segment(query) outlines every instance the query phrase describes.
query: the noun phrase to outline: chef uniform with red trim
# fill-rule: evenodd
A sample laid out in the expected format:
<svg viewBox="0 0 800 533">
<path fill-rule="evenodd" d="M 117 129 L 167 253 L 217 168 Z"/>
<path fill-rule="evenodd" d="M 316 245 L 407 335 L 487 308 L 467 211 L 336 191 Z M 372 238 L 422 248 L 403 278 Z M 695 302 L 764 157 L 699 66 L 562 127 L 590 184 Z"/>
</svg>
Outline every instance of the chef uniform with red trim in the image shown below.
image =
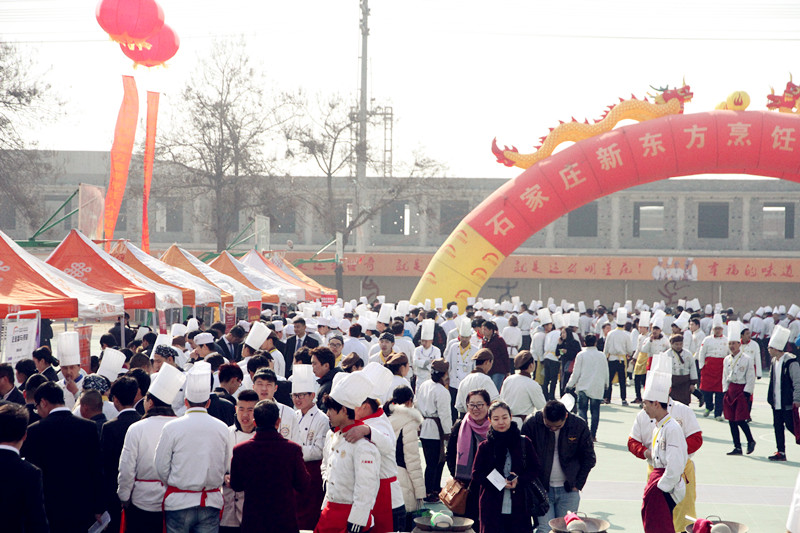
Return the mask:
<svg viewBox="0 0 800 533">
<path fill-rule="evenodd" d="M 213 508 L 217 510 L 217 524 L 223 505 L 223 498 L 221 489 L 230 459 L 229 430 L 225 424 L 208 414 L 205 407 L 197 407 L 188 405 L 208 403 L 211 390 L 211 366 L 203 360 L 195 363 L 187 376 L 185 390 L 187 409 L 185 415 L 165 425 L 156 449 L 155 464 L 158 477 L 166 487 L 162 506 L 166 512 L 167 531 L 170 532 L 170 512 L 194 508 Z"/>
<path fill-rule="evenodd" d="M 314 533 L 358 533 L 369 530 L 374 522 L 371 511 L 375 503 L 375 496 L 378 491 L 381 456 L 376 446 L 369 440 L 362 438 L 351 444 L 344 437 L 344 433 L 356 427 L 363 425 L 361 421 L 349 420 L 347 425 L 329 432 L 323 455 L 322 476 L 327 488 L 320 518 Z M 348 409 L 354 410 L 362 405 L 372 387 L 372 383 L 362 371 L 352 373 L 339 373 L 335 376 L 329 397 Z M 336 412 L 327 411 L 334 421 L 343 410 Z"/>
<path fill-rule="evenodd" d="M 700 389 L 705 393 L 718 393 L 721 397 L 722 386 L 723 362 L 728 353 L 727 339 L 723 334 L 723 323 L 721 315 L 715 313 L 712 325 L 712 335 L 706 337 L 701 344 L 698 354 L 699 365 L 701 370 Z M 706 410 L 713 409 L 715 401 L 712 397 L 711 405 L 707 404 L 710 398 L 706 397 Z M 717 411 L 721 414 L 722 409 L 718 406 Z"/>
</svg>

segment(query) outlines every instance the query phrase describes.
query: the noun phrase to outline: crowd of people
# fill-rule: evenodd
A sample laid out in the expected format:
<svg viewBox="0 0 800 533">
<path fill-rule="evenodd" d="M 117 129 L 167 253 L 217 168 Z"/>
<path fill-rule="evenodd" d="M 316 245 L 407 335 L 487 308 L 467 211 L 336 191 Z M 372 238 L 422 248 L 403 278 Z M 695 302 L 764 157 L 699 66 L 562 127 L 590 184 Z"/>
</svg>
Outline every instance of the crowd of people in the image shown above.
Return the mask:
<svg viewBox="0 0 800 533">
<path fill-rule="evenodd" d="M 792 408 L 800 405 L 800 366 L 797 357 L 800 307 L 767 307 L 739 314 L 732 309 L 681 300 L 676 307 L 628 301 L 611 307 L 570 303 L 473 300 L 462 311 L 455 303 L 391 304 L 381 298 L 326 307 L 310 302 L 281 317 L 266 308 L 257 322 L 241 321 L 231 328 L 192 317 L 161 334 L 120 321 L 100 339 L 101 354 L 82 369 L 77 332 L 56 333 L 54 351 L 44 345 L 13 366 L 0 363 L 0 461 L 19 475 L 21 491 L 0 490 L 2 506 L 14 520 L 12 531 L 77 532 L 107 522 L 106 531 L 230 532 L 370 532 L 410 531 L 425 508 L 440 501 L 445 465 L 449 472 L 449 489 L 466 493 L 467 505 L 453 513 L 473 519 L 475 532 L 550 531 L 549 521 L 580 509 L 580 494 L 596 461 L 594 449 L 603 404 L 611 403 L 616 389 L 622 405 L 628 405 L 627 382 L 633 380 L 635 403 L 640 405 L 627 444 L 632 455 L 647 461 L 651 472 L 643 498 L 642 519 L 646 533 L 681 532 L 695 511 L 694 453 L 702 446 L 702 432 L 690 404 L 697 400 L 702 415 L 729 423 L 734 455 L 753 454 L 756 444 L 749 427 L 755 380 L 762 378 L 762 366 L 770 365 L 768 400 L 772 409 L 776 448 L 771 461 L 786 461 L 785 428 L 793 433 Z"/>
</svg>

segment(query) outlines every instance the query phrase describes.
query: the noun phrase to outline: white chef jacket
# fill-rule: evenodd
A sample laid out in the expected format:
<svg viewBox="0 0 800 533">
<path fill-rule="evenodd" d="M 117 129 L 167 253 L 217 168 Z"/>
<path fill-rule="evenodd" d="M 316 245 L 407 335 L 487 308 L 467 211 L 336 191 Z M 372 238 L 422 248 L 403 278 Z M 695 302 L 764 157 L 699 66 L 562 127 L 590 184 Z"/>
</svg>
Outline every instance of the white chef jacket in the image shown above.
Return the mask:
<svg viewBox="0 0 800 533">
<path fill-rule="evenodd" d="M 630 334 L 622 328 L 618 328 L 609 332 L 606 338 L 603 352 L 609 361 L 618 361 L 625 362 L 627 356 L 633 353 L 635 346 L 632 342 Z"/>
<path fill-rule="evenodd" d="M 417 377 L 416 384 L 417 387 L 426 381 L 430 379 L 431 374 L 430 367 L 433 361 L 441 358 L 441 351 L 435 345 L 431 345 L 430 348 L 426 349 L 422 346 L 415 347 L 412 360 L 415 373 Z"/>
<path fill-rule="evenodd" d="M 59 379 L 56 383 L 63 390 L 65 403 L 64 404 L 71 412 L 78 404 L 77 402 L 83 389 L 83 380 L 84 376 L 82 373 L 76 382 L 77 388 L 77 392 L 74 394 L 67 390 L 66 386 L 66 382 L 64 378 Z"/>
<path fill-rule="evenodd" d="M 746 344 L 742 342 L 740 350 L 749 356 L 753 360 L 755 368 L 755 374 L 756 378 L 762 378 L 762 371 L 761 352 L 760 347 L 757 342 L 752 340 Z"/>
<path fill-rule="evenodd" d="M 280 424 L 277 431 L 285 438 L 294 442 L 294 438 L 296 435 L 296 428 L 297 422 L 296 422 L 294 410 L 287 406 L 281 403 L 276 401 L 276 404 L 279 408 Z"/>
<path fill-rule="evenodd" d="M 554 329 L 546 334 L 544 342 L 543 351 L 544 354 L 543 359 L 549 360 L 558 361 L 556 354 L 557 347 L 560 340 L 560 330 Z"/>
<path fill-rule="evenodd" d="M 155 451 L 163 428 L 168 422 L 176 420 L 175 416 L 151 416 L 143 419 L 132 424 L 126 433 L 120 458 L 117 495 L 122 502 L 130 500 L 133 505 L 142 510 L 150 512 L 160 512 L 164 494 L 166 489 L 159 480 L 155 467 Z"/>
<path fill-rule="evenodd" d="M 371 347 L 368 353 L 368 363 L 376 362 L 381 365 L 385 365 L 386 361 L 389 358 L 384 356 L 382 352 L 379 344 L 375 344 L 375 345 Z M 391 354 L 394 350 L 392 348 Z"/>
<path fill-rule="evenodd" d="M 296 423 L 293 437 L 290 439 L 302 447 L 304 461 L 313 461 L 322 459 L 325 442 L 325 437 L 330 428 L 330 424 L 327 415 L 318 409 L 316 405 L 313 405 L 304 416 L 300 410 L 294 410 L 294 415 Z"/>
<path fill-rule="evenodd" d="M 584 337 L 589 333 L 592 326 L 592 318 L 585 314 L 581 314 L 579 321 L 579 333 Z"/>
<path fill-rule="evenodd" d="M 672 418 L 677 422 L 683 433 L 685 439 L 692 435 L 702 431 L 695 415 L 691 408 L 684 404 L 669 398 L 667 409 Z M 646 448 L 651 449 L 652 445 L 653 432 L 655 427 L 655 420 L 651 419 L 642 408 L 636 416 L 631 432 L 630 437 L 642 443 Z M 688 458 L 692 458 L 694 454 L 690 454 Z M 652 461 L 648 460 L 648 463 L 652 466 Z"/>
<path fill-rule="evenodd" d="M 347 442 L 340 431 L 330 434 L 327 439 L 323 457 L 323 478 L 327 484 L 323 508 L 327 502 L 353 505 L 347 521 L 355 525 L 368 526 L 369 515 L 374 505 L 379 486 L 379 471 L 381 463 L 381 456 L 375 444 L 368 439 L 360 439 L 354 443 Z"/>
<path fill-rule="evenodd" d="M 517 355 L 522 342 L 522 332 L 519 327 L 511 326 L 507 326 L 502 331 L 501 337 L 503 338 L 506 343 L 509 357 L 513 357 Z"/>
<path fill-rule="evenodd" d="M 493 401 L 499 397 L 499 393 L 494 383 L 490 377 L 482 372 L 478 371 L 474 371 L 461 381 L 458 387 L 458 391 L 456 396 L 455 407 L 460 413 L 466 413 L 467 410 L 466 405 L 467 396 L 469 392 L 480 389 L 484 389 L 490 394 L 490 401 Z"/>
<path fill-rule="evenodd" d="M 449 363 L 449 367 L 450 387 L 457 389 L 464 378 L 474 370 L 474 362 L 471 357 L 478 351 L 479 347 L 471 343 L 465 349 L 460 346 L 460 342 L 456 341 L 445 349 L 444 359 Z"/>
<path fill-rule="evenodd" d="M 701 370 L 705 365 L 706 358 L 719 358 L 723 359 L 728 353 L 728 348 L 727 339 L 725 336 L 717 337 L 710 335 L 705 338 L 702 343 L 698 355 L 698 359 Z"/>
<path fill-rule="evenodd" d="M 440 437 L 437 425 L 434 420 L 429 419 L 429 417 L 438 417 L 445 435 L 449 434 L 452 428 L 452 418 L 450 405 L 451 399 L 449 391 L 442 384 L 429 380 L 419 386 L 415 398 L 415 405 L 424 417 L 420 431 L 420 438 L 427 439 L 439 440 Z"/>
<path fill-rule="evenodd" d="M 534 315 L 527 311 L 518 315 L 518 326 L 523 336 L 531 335 L 531 327 L 534 321 Z"/>
<path fill-rule="evenodd" d="M 223 512 L 220 523 L 221 526 L 234 527 L 239 527 L 242 521 L 244 497 L 244 491 L 236 492 L 232 490 L 229 486 L 223 486 L 222 492 L 224 503 Z M 228 443 L 229 451 L 229 456 L 226 470 L 229 475 L 230 471 L 230 465 L 232 458 L 233 449 L 236 445 L 251 439 L 256 435 L 255 427 L 251 433 L 246 433 L 233 425 L 228 428 L 229 432 L 229 439 Z"/>
<path fill-rule="evenodd" d="M 222 509 L 223 499 L 220 488 L 223 484 L 226 471 L 230 462 L 229 433 L 228 427 L 217 419 L 207 414 L 206 408 L 198 407 L 187 408 L 185 415 L 167 423 L 162 430 L 155 454 L 155 466 L 158 478 L 167 486 L 173 486 L 180 489 L 194 491 L 209 490 L 205 501 L 207 507 Z M 165 500 L 165 510 L 170 511 L 200 506 L 202 493 L 173 493 Z"/>
<path fill-rule="evenodd" d="M 723 363 L 722 386 L 723 392 L 727 392 L 729 383 L 744 384 L 744 391 L 750 394 L 754 393 L 755 377 L 755 371 L 752 359 L 740 349 L 739 353 L 735 357 L 731 354 L 725 357 Z"/>
<path fill-rule="evenodd" d="M 537 331 L 532 335 L 531 340 L 531 351 L 534 361 L 539 362 L 543 360 L 544 356 L 544 345 L 546 334 L 544 331 Z"/>
<path fill-rule="evenodd" d="M 751 332 L 751 336 L 753 339 L 757 339 L 761 338 L 761 336 L 764 319 L 758 316 L 754 315 L 751 319 L 749 324 L 749 328 Z"/>
<path fill-rule="evenodd" d="M 391 488 L 392 508 L 394 509 L 404 505 L 404 499 L 401 485 L 397 479 L 396 448 L 396 439 L 392 425 L 388 418 L 381 410 L 379 415 L 361 420 L 371 428 L 370 440 L 377 446 L 381 458 L 380 460 L 379 479 L 385 479 L 394 478 L 394 481 L 390 483 Z"/>
<path fill-rule="evenodd" d="M 500 391 L 500 398 L 510 406 L 512 415 L 521 416 L 527 416 L 533 413 L 535 409 L 539 410 L 543 409 L 546 402 L 540 385 L 532 377 L 519 374 L 512 374 L 505 378 Z"/>
<path fill-rule="evenodd" d="M 573 371 L 565 388 L 574 388 L 578 392 L 585 392 L 588 397 L 592 399 L 602 399 L 606 388 L 609 384 L 609 368 L 604 354 L 598 351 L 595 346 L 591 346 L 585 348 L 577 354 Z"/>
<path fill-rule="evenodd" d="M 274 349 L 269 352 L 274 362 L 274 371 L 277 377 L 281 378 L 285 378 L 286 372 L 286 359 L 282 353 L 278 349 Z M 292 354 L 291 359 L 293 365 L 294 360 Z M 245 371 L 246 374 L 246 368 Z"/>
<path fill-rule="evenodd" d="M 399 387 L 404 386 L 411 388 L 411 385 L 407 378 L 399 375 L 393 375 L 391 384 L 389 388 L 386 392 L 384 397 L 381 399 L 381 403 L 386 403 L 392 398 L 394 390 Z"/>
<path fill-rule="evenodd" d="M 671 348 L 659 354 L 663 357 L 666 357 L 670 359 L 672 363 L 672 376 L 690 376 L 690 380 L 698 381 L 697 370 L 693 356 L 688 350 L 684 349 L 682 350 L 680 355 L 683 360 L 683 364 L 674 350 Z"/>
<path fill-rule="evenodd" d="M 680 503 L 685 496 L 686 488 L 682 475 L 685 469 L 688 457 L 686 440 L 677 421 L 667 414 L 662 420 L 655 424 L 655 434 L 651 444 L 652 462 L 654 468 L 663 468 L 666 470 L 656 485 L 664 492 L 669 493 L 675 503 Z"/>
<path fill-rule="evenodd" d="M 648 357 L 653 358 L 651 357 L 658 353 L 662 353 L 670 348 L 669 340 L 662 334 L 661 339 L 653 339 L 652 337 L 648 337 L 641 348 L 641 352 L 648 354 Z"/>
<path fill-rule="evenodd" d="M 691 333 L 691 344 L 688 345 L 684 342 L 684 348 L 690 351 L 693 355 L 693 356 L 697 357 L 702 342 L 706 335 L 700 327 L 695 332 Z"/>
<path fill-rule="evenodd" d="M 345 337 L 342 350 L 342 359 L 353 352 L 357 353 L 364 363 L 365 365 L 369 363 L 368 354 L 368 349 L 366 343 L 357 338 L 349 337 Z"/>
</svg>

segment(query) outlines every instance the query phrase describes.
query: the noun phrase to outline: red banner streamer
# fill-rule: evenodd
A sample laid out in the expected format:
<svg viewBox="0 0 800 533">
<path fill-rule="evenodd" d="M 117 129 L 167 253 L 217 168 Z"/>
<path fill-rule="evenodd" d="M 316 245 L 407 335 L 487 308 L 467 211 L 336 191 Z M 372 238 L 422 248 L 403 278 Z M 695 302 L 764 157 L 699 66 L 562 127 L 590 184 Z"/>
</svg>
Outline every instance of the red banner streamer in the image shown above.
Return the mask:
<svg viewBox="0 0 800 533">
<path fill-rule="evenodd" d="M 147 91 L 147 100 L 146 136 L 144 158 L 144 184 L 143 207 L 142 230 L 142 248 L 146 253 L 150 253 L 150 246 L 148 212 L 148 206 L 153 170 L 156 132 L 159 97 L 159 93 Z"/>
<path fill-rule="evenodd" d="M 130 76 L 123 76 L 124 96 L 117 120 L 111 152 L 110 179 L 105 202 L 104 225 L 106 244 L 106 251 L 110 250 L 110 241 L 113 237 L 116 224 L 124 194 L 134 142 L 138 115 L 138 94 L 134 78 Z"/>
</svg>

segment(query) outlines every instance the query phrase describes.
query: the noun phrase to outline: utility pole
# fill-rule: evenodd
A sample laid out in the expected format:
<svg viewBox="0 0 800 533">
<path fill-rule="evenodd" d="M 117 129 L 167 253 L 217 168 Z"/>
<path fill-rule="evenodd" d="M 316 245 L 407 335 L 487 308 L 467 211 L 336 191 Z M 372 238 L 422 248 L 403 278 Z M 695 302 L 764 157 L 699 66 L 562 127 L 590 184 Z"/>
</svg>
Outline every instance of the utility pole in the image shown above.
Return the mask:
<svg viewBox="0 0 800 533">
<path fill-rule="evenodd" d="M 358 145 L 356 151 L 357 162 L 356 171 L 356 177 L 359 183 L 363 183 L 364 178 L 366 177 L 367 153 L 367 128 L 368 106 L 367 86 L 368 64 L 368 37 L 369 33 L 368 20 L 369 15 L 368 0 L 360 0 L 361 14 L 360 26 L 362 39 L 361 62 L 360 97 L 358 115 L 359 126 L 358 133 Z"/>
</svg>

